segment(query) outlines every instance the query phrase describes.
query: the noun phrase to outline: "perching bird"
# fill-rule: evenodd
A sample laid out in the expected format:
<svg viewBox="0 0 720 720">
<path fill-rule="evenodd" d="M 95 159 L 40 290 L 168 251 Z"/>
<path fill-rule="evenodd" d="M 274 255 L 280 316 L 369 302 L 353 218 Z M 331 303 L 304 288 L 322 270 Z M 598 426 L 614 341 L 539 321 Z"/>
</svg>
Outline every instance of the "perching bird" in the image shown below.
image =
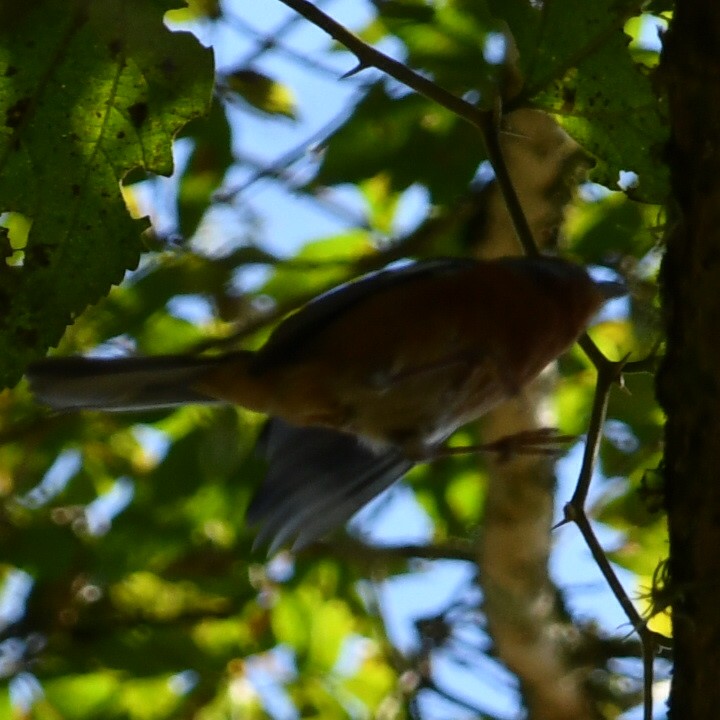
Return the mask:
<svg viewBox="0 0 720 720">
<path fill-rule="evenodd" d="M 419 461 L 431 458 L 454 431 L 511 397 L 576 340 L 603 302 L 624 292 L 618 283 L 595 282 L 582 267 L 560 259 L 544 257 L 492 260 L 438 259 L 374 273 L 325 293 L 282 322 L 258 351 L 239 351 L 215 357 L 167 356 L 111 359 L 53 358 L 31 365 L 28 374 L 33 391 L 42 402 L 57 409 L 136 410 L 206 402 L 235 403 L 271 416 L 259 445 L 269 464 L 267 477 L 248 509 L 248 520 L 261 526 L 257 540 L 275 549 L 292 540 L 296 549 L 311 543 L 341 524 Z"/>
</svg>

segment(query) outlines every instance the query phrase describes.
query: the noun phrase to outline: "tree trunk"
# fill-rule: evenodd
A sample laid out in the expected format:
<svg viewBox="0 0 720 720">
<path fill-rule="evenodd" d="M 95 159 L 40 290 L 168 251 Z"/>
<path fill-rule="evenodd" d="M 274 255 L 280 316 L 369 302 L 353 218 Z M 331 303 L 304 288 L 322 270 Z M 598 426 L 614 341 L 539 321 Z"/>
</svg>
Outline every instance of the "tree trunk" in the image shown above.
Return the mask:
<svg viewBox="0 0 720 720">
<path fill-rule="evenodd" d="M 672 599 L 675 666 L 670 701 L 671 720 L 717 719 L 720 706 L 720 498 L 720 252 L 720 3 L 716 0 L 679 0 L 673 22 L 666 36 L 661 76 L 668 90 L 671 131 L 668 157 L 671 169 L 674 200 L 666 254 L 662 269 L 662 295 L 667 333 L 667 353 L 658 377 L 658 396 L 667 414 L 665 464 L 666 499 L 670 534 L 670 589 Z"/>
</svg>

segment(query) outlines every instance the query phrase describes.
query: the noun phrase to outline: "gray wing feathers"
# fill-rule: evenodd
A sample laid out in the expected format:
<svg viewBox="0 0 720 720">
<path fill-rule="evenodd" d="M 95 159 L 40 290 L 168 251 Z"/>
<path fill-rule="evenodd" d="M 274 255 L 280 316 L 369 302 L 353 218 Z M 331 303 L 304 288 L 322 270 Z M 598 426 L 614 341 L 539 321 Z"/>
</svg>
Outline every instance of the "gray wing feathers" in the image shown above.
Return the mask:
<svg viewBox="0 0 720 720">
<path fill-rule="evenodd" d="M 261 526 L 254 545 L 268 544 L 271 554 L 289 540 L 294 539 L 292 547 L 296 550 L 315 542 L 328 532 L 342 525 L 358 510 L 409 470 L 413 464 L 395 447 L 377 449 L 367 446 L 357 437 L 324 428 L 299 428 L 273 418 L 265 430 L 259 449 L 269 463 L 267 476 L 248 510 L 248 521 Z"/>
</svg>

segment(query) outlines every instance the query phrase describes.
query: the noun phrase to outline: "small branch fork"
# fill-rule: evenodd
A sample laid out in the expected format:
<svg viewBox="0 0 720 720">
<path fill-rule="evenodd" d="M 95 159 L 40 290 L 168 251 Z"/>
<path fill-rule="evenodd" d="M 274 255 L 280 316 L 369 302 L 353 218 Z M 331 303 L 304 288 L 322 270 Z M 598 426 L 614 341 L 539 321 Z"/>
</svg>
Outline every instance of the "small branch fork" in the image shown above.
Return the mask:
<svg viewBox="0 0 720 720">
<path fill-rule="evenodd" d="M 528 256 L 538 256 L 539 252 L 503 159 L 497 129 L 501 114 L 500 104 L 493 110 L 483 110 L 457 96 L 400 62 L 373 48 L 307 0 L 279 0 L 284 4 L 297 12 L 313 24 L 327 33 L 354 54 L 358 61 L 358 65 L 342 77 L 349 77 L 373 66 L 420 94 L 444 107 L 474 126 L 480 131 L 506 205 L 524 252 Z"/>
<path fill-rule="evenodd" d="M 483 138 L 486 150 L 518 238 L 525 254 L 534 257 L 540 254 L 513 185 L 502 153 L 498 130 L 501 117 L 501 104 L 498 98 L 493 110 L 483 110 L 451 93 L 427 78 L 369 45 L 307 0 L 279 0 L 328 34 L 355 55 L 359 63 L 343 77 L 348 77 L 369 68 L 374 67 L 420 94 L 451 111 L 478 129 Z M 609 394 L 614 384 L 622 384 L 622 373 L 631 371 L 626 358 L 620 361 L 612 361 L 603 354 L 588 335 L 584 334 L 578 342 L 596 369 L 598 376 L 583 460 L 574 494 L 564 509 L 564 518 L 560 525 L 571 522 L 576 524 L 595 561 L 640 639 L 643 651 L 644 685 L 644 720 L 652 720 L 653 660 L 662 643 L 659 635 L 649 630 L 622 586 L 603 550 L 593 530 L 585 508 L 591 477 L 596 464 L 607 410 Z"/>
</svg>

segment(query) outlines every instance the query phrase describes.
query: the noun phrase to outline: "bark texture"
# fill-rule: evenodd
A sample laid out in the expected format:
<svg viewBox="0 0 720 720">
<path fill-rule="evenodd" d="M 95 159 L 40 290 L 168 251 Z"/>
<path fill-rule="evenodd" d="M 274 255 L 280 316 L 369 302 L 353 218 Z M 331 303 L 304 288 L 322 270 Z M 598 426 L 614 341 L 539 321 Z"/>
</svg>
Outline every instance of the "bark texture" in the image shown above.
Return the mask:
<svg viewBox="0 0 720 720">
<path fill-rule="evenodd" d="M 715 0 L 679 0 L 671 27 L 666 36 L 661 76 L 668 90 L 671 131 L 668 158 L 671 169 L 675 211 L 662 270 L 662 292 L 667 335 L 667 353 L 658 378 L 658 396 L 667 414 L 665 468 L 666 496 L 670 537 L 670 577 L 672 597 L 675 665 L 670 701 L 671 720 L 716 720 L 720 706 L 720 464 L 720 4 Z"/>
</svg>

